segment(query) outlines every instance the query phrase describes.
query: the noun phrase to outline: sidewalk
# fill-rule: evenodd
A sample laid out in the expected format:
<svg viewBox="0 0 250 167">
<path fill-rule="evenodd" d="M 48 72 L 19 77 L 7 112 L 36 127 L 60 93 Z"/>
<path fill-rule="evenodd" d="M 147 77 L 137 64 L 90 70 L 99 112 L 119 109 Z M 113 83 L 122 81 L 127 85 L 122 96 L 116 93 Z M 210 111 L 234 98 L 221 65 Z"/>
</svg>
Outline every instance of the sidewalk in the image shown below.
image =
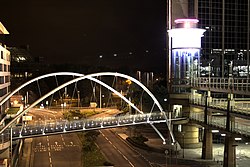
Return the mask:
<svg viewBox="0 0 250 167">
<path fill-rule="evenodd" d="M 184 149 L 184 159 L 183 156 L 183 149 L 180 150 L 178 154 L 178 159 L 187 160 L 191 160 L 199 162 L 206 163 L 207 162 L 211 167 L 211 164 L 215 164 L 212 166 L 214 166 L 218 167 L 223 165 L 224 149 L 224 144 L 213 144 L 213 157 L 215 157 L 211 160 L 205 160 L 201 159 L 202 149 L 203 148 L 188 149 Z M 248 144 L 241 143 L 237 143 L 236 154 L 236 160 L 237 166 L 242 167 L 249 167 L 250 161 L 250 145 Z M 160 139 L 149 139 L 146 143 L 149 147 L 165 150 L 167 146 L 162 144 L 162 140 Z"/>
<path fill-rule="evenodd" d="M 24 143 L 22 151 L 22 157 L 21 155 L 19 166 L 22 167 L 32 167 L 33 158 L 32 157 L 33 154 L 31 154 L 32 144 L 32 140 L 34 139 L 30 138 L 28 138 L 24 140 Z"/>
</svg>

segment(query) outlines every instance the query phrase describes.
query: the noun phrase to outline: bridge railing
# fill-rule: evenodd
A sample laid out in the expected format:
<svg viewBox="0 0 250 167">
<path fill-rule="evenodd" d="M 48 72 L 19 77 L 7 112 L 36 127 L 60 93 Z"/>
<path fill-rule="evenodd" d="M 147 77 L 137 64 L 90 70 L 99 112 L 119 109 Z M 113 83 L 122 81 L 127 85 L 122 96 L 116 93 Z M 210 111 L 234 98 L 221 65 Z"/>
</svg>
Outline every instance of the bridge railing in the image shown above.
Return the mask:
<svg viewBox="0 0 250 167">
<path fill-rule="evenodd" d="M 205 77 L 199 77 L 195 78 L 192 78 L 190 82 L 191 86 L 191 87 L 202 88 L 206 88 L 221 89 L 228 90 L 241 91 L 245 91 L 250 92 L 250 79 L 246 78 L 223 78 L 213 77 L 209 78 Z"/>
<path fill-rule="evenodd" d="M 230 122 L 230 128 L 231 126 L 230 132 L 237 133 L 235 134 L 240 134 L 248 136 L 250 136 L 250 124 L 240 120 L 235 120 Z M 214 116 L 210 115 L 212 116 L 207 116 L 208 120 L 208 125 L 210 125 L 216 128 L 220 128 L 226 130 L 226 117 L 224 116 Z M 204 123 L 204 113 L 196 112 L 192 112 L 191 111 L 189 119 L 199 122 Z"/>
<path fill-rule="evenodd" d="M 15 127 L 11 127 L 12 129 L 12 138 L 14 139 L 32 137 L 36 136 L 40 136 L 52 134 L 61 133 L 80 131 L 96 129 L 115 127 L 139 124 L 152 123 L 166 122 L 166 119 L 164 113 L 160 112 L 158 113 L 137 114 L 133 115 L 118 116 L 99 118 L 94 118 L 77 120 L 67 121 L 69 120 L 49 121 L 40 121 L 39 123 L 31 124 L 25 124 L 21 126 Z M 2 135 L 2 140 L 0 140 L 0 144 L 6 142 L 10 140 L 11 133 L 10 128 L 7 128 L 1 135 L 0 133 L 0 138 Z"/>
<path fill-rule="evenodd" d="M 234 98 L 236 99 L 231 100 L 230 104 L 230 108 L 232 112 L 235 112 L 245 114 L 250 114 L 250 99 L 246 98 L 248 99 Z M 228 100 L 229 99 L 221 98 L 216 98 L 208 97 L 207 102 L 207 106 L 211 108 L 219 109 L 223 110 L 227 110 Z M 205 96 L 200 94 L 195 94 L 197 95 L 190 95 L 189 99 L 191 104 L 199 105 L 201 106 L 205 106 L 206 101 Z"/>
</svg>

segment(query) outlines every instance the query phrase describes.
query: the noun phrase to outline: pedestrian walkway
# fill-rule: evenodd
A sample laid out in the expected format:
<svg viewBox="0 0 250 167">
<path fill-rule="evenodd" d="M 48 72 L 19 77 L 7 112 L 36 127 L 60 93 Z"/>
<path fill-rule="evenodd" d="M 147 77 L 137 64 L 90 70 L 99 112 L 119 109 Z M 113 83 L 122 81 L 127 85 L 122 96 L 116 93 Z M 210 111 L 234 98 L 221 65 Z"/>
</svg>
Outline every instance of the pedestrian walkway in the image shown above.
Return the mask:
<svg viewBox="0 0 250 167">
<path fill-rule="evenodd" d="M 243 167 L 249 167 L 250 161 L 250 143 L 237 143 L 238 146 L 236 148 L 236 166 Z M 184 157 L 184 158 L 184 159 L 189 160 L 199 161 L 203 162 L 207 160 L 201 160 L 202 148 L 196 148 L 194 149 L 184 149 L 184 156 L 183 155 L 183 150 L 180 150 L 178 154 L 178 158 L 180 159 Z M 211 160 L 213 162 L 217 165 L 215 166 L 222 166 L 223 164 L 224 148 L 224 144 L 213 144 L 213 157 L 215 157 Z M 162 148 L 163 150 L 162 141 L 159 139 L 149 139 L 149 143 L 148 141 L 147 144 L 149 147 L 153 147 Z M 209 162 L 210 162 L 210 160 L 208 160 Z"/>
<path fill-rule="evenodd" d="M 207 166 L 214 167 L 222 167 L 223 165 L 224 149 L 224 144 L 215 144 L 214 142 L 213 147 L 213 159 L 211 160 L 205 160 L 201 159 L 202 149 L 203 148 L 188 149 L 184 149 L 184 157 L 183 154 L 183 149 L 180 148 L 177 155 L 178 161 L 184 163 L 180 165 L 177 166 L 179 167 L 183 167 L 194 166 L 192 165 L 188 165 L 193 162 L 196 162 L 202 164 L 207 164 Z M 239 145 L 236 148 L 236 162 L 237 166 L 242 167 L 248 167 L 250 163 L 250 143 L 241 143 L 239 142 L 235 144 Z M 172 146 L 168 145 L 163 145 L 162 141 L 160 138 L 156 138 L 154 137 L 150 138 L 148 134 L 144 134 L 148 137 L 149 141 L 145 142 L 149 147 L 154 148 L 153 150 L 162 150 L 159 152 L 164 152 L 168 148 Z M 123 139 L 125 140 L 129 135 L 128 131 L 124 129 L 120 129 L 116 131 L 119 136 Z M 170 166 L 173 167 L 175 166 Z"/>
<path fill-rule="evenodd" d="M 22 150 L 22 154 L 19 165 L 21 167 L 31 167 L 32 165 L 33 160 L 31 156 L 32 156 L 31 152 L 32 150 L 32 140 L 34 139 L 30 138 L 28 138 L 24 140 L 24 144 Z"/>
</svg>

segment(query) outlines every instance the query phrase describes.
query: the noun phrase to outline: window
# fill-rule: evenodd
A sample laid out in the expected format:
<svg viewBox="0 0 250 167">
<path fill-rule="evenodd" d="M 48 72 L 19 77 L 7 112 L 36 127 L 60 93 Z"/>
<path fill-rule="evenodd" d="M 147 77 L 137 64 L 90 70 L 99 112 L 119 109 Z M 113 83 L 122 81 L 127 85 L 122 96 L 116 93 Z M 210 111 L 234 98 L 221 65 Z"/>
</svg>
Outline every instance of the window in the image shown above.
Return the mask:
<svg viewBox="0 0 250 167">
<path fill-rule="evenodd" d="M 2 88 L 4 89 L 0 89 L 0 97 L 4 96 L 7 92 L 7 88 Z"/>
<path fill-rule="evenodd" d="M 4 76 L 0 76 L 0 84 L 4 84 Z"/>
<path fill-rule="evenodd" d="M 4 72 L 7 72 L 7 66 L 8 65 L 4 64 Z"/>
<path fill-rule="evenodd" d="M 5 76 L 5 83 L 11 82 L 10 81 L 10 76 Z"/>
</svg>

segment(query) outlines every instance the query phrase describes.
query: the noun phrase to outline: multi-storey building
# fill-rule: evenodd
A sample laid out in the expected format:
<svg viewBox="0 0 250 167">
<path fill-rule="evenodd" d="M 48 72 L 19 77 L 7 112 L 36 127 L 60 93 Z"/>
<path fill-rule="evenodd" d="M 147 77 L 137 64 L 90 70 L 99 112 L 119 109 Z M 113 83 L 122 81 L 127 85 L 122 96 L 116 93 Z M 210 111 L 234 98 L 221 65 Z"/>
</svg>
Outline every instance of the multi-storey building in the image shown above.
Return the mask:
<svg viewBox="0 0 250 167">
<path fill-rule="evenodd" d="M 0 102 L 10 91 L 10 52 L 6 49 L 6 45 L 4 43 L 4 36 L 9 33 L 1 22 L 0 23 Z M 9 102 L 8 101 L 0 106 L 0 118 L 2 118 L 5 111 L 9 106 Z"/>
<path fill-rule="evenodd" d="M 186 116 L 193 108 L 190 106 L 188 96 L 193 93 L 194 93 L 198 90 L 191 89 L 190 85 L 195 78 L 204 77 L 208 78 L 207 82 L 210 86 L 210 81 L 211 77 L 217 77 L 221 78 L 230 77 L 241 77 L 250 78 L 250 57 L 249 53 L 250 47 L 250 0 L 167 0 L 167 29 L 169 30 L 181 28 L 174 22 L 177 19 L 183 18 L 189 20 L 199 19 L 198 28 L 205 29 L 204 36 L 201 41 L 198 63 L 190 63 L 197 66 L 197 74 L 191 73 L 192 66 L 185 62 L 185 54 L 178 54 L 178 61 L 174 61 L 176 58 L 175 50 L 183 48 L 174 47 L 174 42 L 168 30 L 168 41 L 167 45 L 169 52 L 167 62 L 167 74 L 169 95 L 169 107 L 173 112 L 172 116 L 174 115 L 176 106 L 180 108 L 182 116 Z M 199 145 L 199 135 L 203 133 L 198 133 L 201 129 L 198 130 L 197 126 L 192 124 L 187 123 L 178 125 L 174 129 L 175 136 L 180 143 L 183 143 L 183 147 L 194 146 Z M 205 94 L 209 97 L 219 96 L 224 97 L 228 97 L 228 94 L 224 94 L 219 92 L 211 92 L 209 88 L 207 92 L 199 90 L 199 93 Z M 187 45 L 191 43 L 193 37 L 190 37 L 187 33 L 180 37 L 180 42 L 186 41 Z M 181 134 L 185 135 L 185 141 Z M 179 73 L 183 75 L 175 75 Z"/>
<path fill-rule="evenodd" d="M 205 37 L 203 38 L 202 47 L 203 62 L 207 62 L 212 61 L 211 65 L 212 69 L 212 75 L 216 76 L 227 77 L 230 75 L 230 70 L 233 76 L 242 77 L 249 77 L 249 50 L 250 45 L 249 41 L 250 35 L 250 1 L 248 0 L 198 0 L 197 4 L 198 8 L 198 16 L 200 27 L 206 29 Z"/>
<path fill-rule="evenodd" d="M 250 77 L 250 28 L 250 1 L 248 0 L 173 0 L 168 0 L 167 7 L 168 11 L 167 12 L 168 20 L 167 29 L 171 29 L 174 28 L 174 20 L 177 18 L 196 18 L 199 20 L 198 27 L 206 30 L 202 39 L 201 52 L 201 62 L 200 66 L 201 76 L 208 76 L 209 69 L 211 76 L 224 77 L 228 77 L 231 75 L 235 77 Z M 171 79 L 171 56 L 169 56 L 168 63 L 168 78 Z M 171 40 L 169 40 L 169 46 L 171 46 Z M 171 55 L 171 49 L 169 49 L 169 55 Z M 209 66 L 209 65 L 211 65 L 211 70 Z"/>
</svg>

